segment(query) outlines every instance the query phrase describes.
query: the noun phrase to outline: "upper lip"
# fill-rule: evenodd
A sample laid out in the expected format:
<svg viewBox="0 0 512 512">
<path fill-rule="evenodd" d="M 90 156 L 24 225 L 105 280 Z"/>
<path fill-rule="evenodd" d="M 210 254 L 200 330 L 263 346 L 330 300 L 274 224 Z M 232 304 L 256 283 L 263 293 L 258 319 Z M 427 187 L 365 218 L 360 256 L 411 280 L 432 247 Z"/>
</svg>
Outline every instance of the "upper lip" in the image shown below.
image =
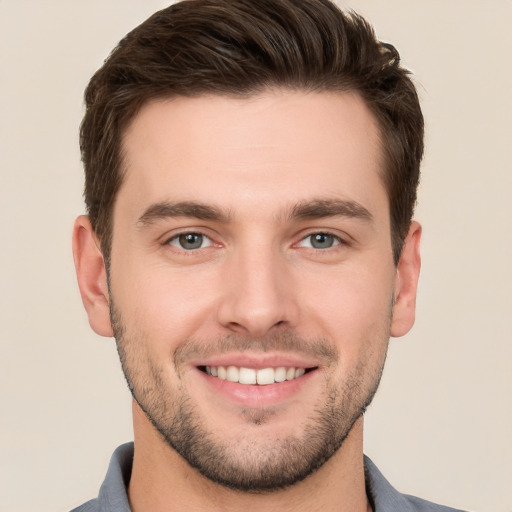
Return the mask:
<svg viewBox="0 0 512 512">
<path fill-rule="evenodd" d="M 319 362 L 310 358 L 292 354 L 248 353 L 240 353 L 224 354 L 216 356 L 211 356 L 206 359 L 193 361 L 191 364 L 197 367 L 204 366 L 232 366 L 256 369 L 284 367 L 307 368 L 313 368 L 319 366 Z"/>
</svg>

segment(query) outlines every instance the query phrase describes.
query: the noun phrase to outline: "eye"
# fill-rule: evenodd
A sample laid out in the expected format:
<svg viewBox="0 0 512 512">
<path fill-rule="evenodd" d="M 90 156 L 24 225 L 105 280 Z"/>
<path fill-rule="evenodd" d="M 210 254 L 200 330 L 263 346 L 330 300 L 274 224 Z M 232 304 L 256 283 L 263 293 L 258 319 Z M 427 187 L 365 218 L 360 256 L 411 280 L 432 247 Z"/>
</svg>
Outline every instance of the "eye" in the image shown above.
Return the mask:
<svg viewBox="0 0 512 512">
<path fill-rule="evenodd" d="M 342 243 L 340 238 L 334 235 L 327 233 L 312 233 L 300 241 L 299 246 L 304 247 L 308 247 L 316 249 L 328 249 L 341 244 Z"/>
<path fill-rule="evenodd" d="M 200 233 L 188 232 L 190 233 L 182 233 L 175 236 L 170 239 L 167 243 L 175 247 L 189 251 L 194 250 L 200 249 L 211 246 L 213 244 L 209 237 Z"/>
</svg>

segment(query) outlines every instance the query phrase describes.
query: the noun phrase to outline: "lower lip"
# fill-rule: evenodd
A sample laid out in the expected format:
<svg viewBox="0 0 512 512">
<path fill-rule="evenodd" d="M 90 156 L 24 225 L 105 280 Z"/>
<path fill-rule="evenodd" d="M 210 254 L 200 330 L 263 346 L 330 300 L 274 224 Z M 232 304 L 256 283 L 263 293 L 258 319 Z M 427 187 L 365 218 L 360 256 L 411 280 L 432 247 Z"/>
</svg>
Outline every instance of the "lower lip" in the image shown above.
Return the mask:
<svg viewBox="0 0 512 512">
<path fill-rule="evenodd" d="M 246 407 L 266 407 L 279 404 L 291 398 L 298 393 L 307 384 L 311 381 L 318 372 L 316 369 L 308 372 L 301 376 L 292 380 L 266 385 L 247 385 L 220 379 L 209 375 L 198 369 L 197 371 L 208 386 L 213 389 L 217 396 L 221 395 L 234 402 Z"/>
</svg>

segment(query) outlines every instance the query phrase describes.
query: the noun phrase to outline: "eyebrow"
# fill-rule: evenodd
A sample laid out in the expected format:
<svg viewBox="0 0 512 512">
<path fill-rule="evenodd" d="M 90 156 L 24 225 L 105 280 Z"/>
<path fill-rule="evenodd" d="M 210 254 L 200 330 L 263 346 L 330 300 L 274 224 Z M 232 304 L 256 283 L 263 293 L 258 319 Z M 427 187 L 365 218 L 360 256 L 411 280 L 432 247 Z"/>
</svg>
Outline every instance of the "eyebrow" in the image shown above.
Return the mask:
<svg viewBox="0 0 512 512">
<path fill-rule="evenodd" d="M 224 223 L 229 223 L 231 219 L 230 213 L 216 206 L 192 201 L 187 201 L 175 203 L 164 201 L 150 205 L 139 218 L 136 224 L 142 227 L 146 227 L 157 221 L 168 218 L 187 217 Z M 314 199 L 307 201 L 299 202 L 290 209 L 288 215 L 289 220 L 310 220 L 338 216 L 359 219 L 373 223 L 373 216 L 368 210 L 356 201 L 336 199 Z"/>
<path fill-rule="evenodd" d="M 315 199 L 313 200 L 299 203 L 292 208 L 289 215 L 291 219 L 310 220 L 338 216 L 358 219 L 373 223 L 373 216 L 367 208 L 355 201 L 338 199 Z"/>
<path fill-rule="evenodd" d="M 165 201 L 150 205 L 139 218 L 137 224 L 144 227 L 150 225 L 156 221 L 168 218 L 185 217 L 189 217 L 203 220 L 216 221 L 226 223 L 230 221 L 230 216 L 228 212 L 224 211 L 217 207 L 210 205 L 189 201 L 173 203 Z"/>
</svg>

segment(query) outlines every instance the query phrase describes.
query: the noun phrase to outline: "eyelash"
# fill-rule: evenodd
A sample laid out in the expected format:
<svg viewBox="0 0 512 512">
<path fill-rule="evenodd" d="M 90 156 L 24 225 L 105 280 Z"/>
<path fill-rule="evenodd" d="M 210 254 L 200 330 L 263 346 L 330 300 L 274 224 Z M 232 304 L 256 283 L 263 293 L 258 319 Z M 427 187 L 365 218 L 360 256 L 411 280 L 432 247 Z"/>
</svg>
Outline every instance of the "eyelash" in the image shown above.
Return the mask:
<svg viewBox="0 0 512 512">
<path fill-rule="evenodd" d="M 165 241 L 164 245 L 170 245 L 174 247 L 179 250 L 186 252 L 193 252 L 200 249 L 204 249 L 211 246 L 216 245 L 209 236 L 199 231 L 187 231 L 181 232 L 176 234 L 169 238 Z M 180 238 L 188 236 L 189 235 L 196 235 L 194 236 L 202 237 L 202 241 L 207 240 L 210 242 L 206 247 L 199 247 L 186 249 L 186 248 L 182 246 L 174 245 L 172 242 L 179 244 Z"/>
<path fill-rule="evenodd" d="M 312 242 L 310 246 L 306 246 L 307 248 L 312 249 L 316 251 L 325 251 L 343 245 L 347 245 L 346 241 L 339 236 L 334 234 L 327 231 L 315 231 L 308 234 L 302 238 L 297 245 L 301 246 L 300 245 L 309 239 L 310 241 L 314 236 L 318 237 L 322 236 L 323 237 L 332 238 L 333 245 L 326 247 L 314 247 Z"/>
<path fill-rule="evenodd" d="M 216 245 L 209 236 L 202 232 L 198 231 L 184 231 L 176 234 L 166 240 L 164 245 L 170 245 L 179 250 L 190 253 Z M 303 247 L 321 252 L 343 245 L 347 245 L 347 242 L 342 238 L 327 231 L 316 231 L 307 234 L 306 236 L 302 237 L 298 243 L 294 244 L 296 246 Z M 185 248 L 180 242 L 181 237 L 186 237 L 190 235 L 201 237 L 200 246 L 196 247 Z M 332 239 L 332 245 L 325 247 L 315 247 L 312 237 L 316 237 L 314 236 Z M 311 241 L 309 245 L 303 246 L 305 245 L 301 245 L 309 239 Z M 206 239 L 209 243 L 206 247 L 202 247 L 203 243 Z M 322 243 L 321 240 L 317 240 L 317 243 Z"/>
</svg>

